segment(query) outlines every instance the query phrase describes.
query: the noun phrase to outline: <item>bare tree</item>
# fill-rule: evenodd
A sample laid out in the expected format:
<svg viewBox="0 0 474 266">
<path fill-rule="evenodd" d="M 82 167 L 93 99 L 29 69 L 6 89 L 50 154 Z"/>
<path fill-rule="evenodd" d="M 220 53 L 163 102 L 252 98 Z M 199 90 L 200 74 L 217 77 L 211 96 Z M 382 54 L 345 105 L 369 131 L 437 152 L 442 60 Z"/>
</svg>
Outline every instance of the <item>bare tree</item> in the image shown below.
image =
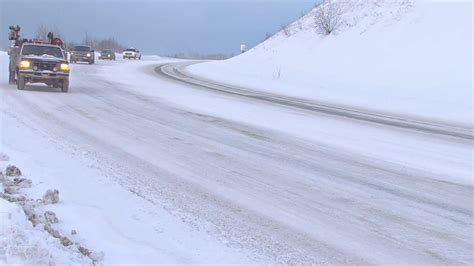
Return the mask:
<svg viewBox="0 0 474 266">
<path fill-rule="evenodd" d="M 109 38 L 98 40 L 96 40 L 93 42 L 94 44 L 93 48 L 97 50 L 112 49 L 110 50 L 117 51 L 121 51 L 125 49 L 125 47 L 119 43 L 116 39 L 112 37 L 107 37 Z"/>
<path fill-rule="evenodd" d="M 62 39 L 64 42 L 65 37 L 64 36 L 60 30 L 57 25 L 56 25 L 51 28 L 48 30 L 54 34 L 54 38 L 55 37 Z"/>
<path fill-rule="evenodd" d="M 315 17 L 314 17 L 316 29 L 319 34 L 328 35 L 334 32 L 339 28 L 342 23 L 342 16 L 343 12 L 342 7 L 340 3 L 329 0 L 324 0 L 317 8 Z"/>
<path fill-rule="evenodd" d="M 297 25 L 299 29 L 299 30 L 303 30 L 303 25 L 301 21 L 302 20 L 298 20 Z"/>
<path fill-rule="evenodd" d="M 267 32 L 265 35 L 265 37 L 263 41 L 265 41 L 271 38 L 273 35 L 272 33 Z"/>
<path fill-rule="evenodd" d="M 35 32 L 35 39 L 41 39 L 45 40 L 47 39 L 47 35 L 49 31 L 48 27 L 46 25 L 42 24 L 39 24 Z"/>
<path fill-rule="evenodd" d="M 285 36 L 289 37 L 291 34 L 290 28 L 289 25 L 283 25 L 281 26 L 281 30 L 285 35 Z"/>
<path fill-rule="evenodd" d="M 92 47 L 93 47 L 94 42 L 88 32 L 86 30 L 85 35 L 83 41 L 82 41 L 84 45 L 88 45 Z"/>
</svg>

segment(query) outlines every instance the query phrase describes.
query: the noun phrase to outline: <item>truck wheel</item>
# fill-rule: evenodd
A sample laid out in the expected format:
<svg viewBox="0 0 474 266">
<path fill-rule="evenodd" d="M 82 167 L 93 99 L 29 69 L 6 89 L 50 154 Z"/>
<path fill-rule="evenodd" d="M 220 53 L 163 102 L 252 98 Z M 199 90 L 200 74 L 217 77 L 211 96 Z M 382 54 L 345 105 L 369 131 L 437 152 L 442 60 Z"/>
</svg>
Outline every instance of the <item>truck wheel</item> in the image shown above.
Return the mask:
<svg viewBox="0 0 474 266">
<path fill-rule="evenodd" d="M 17 89 L 20 90 L 24 90 L 25 86 L 25 78 L 19 75 L 18 77 L 17 84 Z"/>
<path fill-rule="evenodd" d="M 69 80 L 63 80 L 63 82 L 61 84 L 61 92 L 65 93 L 68 92 L 69 86 Z"/>
<path fill-rule="evenodd" d="M 9 84 L 14 84 L 15 82 L 15 72 L 10 70 L 9 71 Z"/>
</svg>

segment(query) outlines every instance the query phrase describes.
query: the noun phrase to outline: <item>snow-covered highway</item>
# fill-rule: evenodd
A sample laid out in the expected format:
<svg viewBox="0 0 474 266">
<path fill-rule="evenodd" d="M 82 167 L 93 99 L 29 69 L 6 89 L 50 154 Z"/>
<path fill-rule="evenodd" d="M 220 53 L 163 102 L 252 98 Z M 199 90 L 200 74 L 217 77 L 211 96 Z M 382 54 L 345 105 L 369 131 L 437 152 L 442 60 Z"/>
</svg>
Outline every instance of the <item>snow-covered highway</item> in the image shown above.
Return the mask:
<svg viewBox="0 0 474 266">
<path fill-rule="evenodd" d="M 394 114 L 384 113 L 382 110 L 377 113 L 372 113 L 368 110 L 353 109 L 343 106 L 333 106 L 326 104 L 301 98 L 291 97 L 263 91 L 258 91 L 229 84 L 224 84 L 217 81 L 207 79 L 207 78 L 194 75 L 187 70 L 187 67 L 203 62 L 189 62 L 176 62 L 158 66 L 155 70 L 159 74 L 164 75 L 183 82 L 194 85 L 198 85 L 198 88 L 205 88 L 221 92 L 280 104 L 303 109 L 359 120 L 387 125 L 443 135 L 456 137 L 470 140 L 474 140 L 474 129 L 452 124 L 443 124 L 438 121 L 415 121 L 416 118 L 398 117 Z"/>
<path fill-rule="evenodd" d="M 203 89 L 158 75 L 155 68 L 172 60 L 149 57 L 143 61 L 100 62 L 96 65 L 73 64 L 70 93 L 64 94 L 42 86 L 32 86 L 25 91 L 18 91 L 2 77 L 0 87 L 1 151 L 10 157 L 11 162 L 21 166 L 37 187 L 52 186 L 61 190 L 62 202 L 55 210 L 63 218 L 60 228 L 75 228 L 88 246 L 105 253 L 104 263 L 284 263 L 299 264 L 322 263 L 379 264 L 383 263 L 470 264 L 473 260 L 473 201 L 472 170 L 473 142 L 468 139 L 384 125 L 317 112 L 257 99 Z M 6 58 L 3 53 L 1 61 L 4 67 Z"/>
</svg>

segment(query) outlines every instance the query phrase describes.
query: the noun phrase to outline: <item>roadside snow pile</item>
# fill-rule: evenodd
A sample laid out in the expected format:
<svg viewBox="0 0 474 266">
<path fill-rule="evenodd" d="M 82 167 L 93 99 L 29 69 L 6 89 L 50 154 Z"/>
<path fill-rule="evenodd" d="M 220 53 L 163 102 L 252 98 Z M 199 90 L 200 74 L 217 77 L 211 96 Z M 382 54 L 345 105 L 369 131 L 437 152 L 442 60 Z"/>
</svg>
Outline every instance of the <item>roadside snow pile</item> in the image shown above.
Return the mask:
<svg viewBox="0 0 474 266">
<path fill-rule="evenodd" d="M 277 34 L 248 52 L 228 60 L 198 64 L 188 68 L 189 73 L 216 81 L 254 89 L 263 90 L 340 105 L 447 122 L 470 126 L 472 107 L 472 3 L 455 1 L 426 2 L 413 0 L 356 0 L 352 1 L 334 1 L 322 6 L 325 15 L 333 19 L 333 23 L 339 25 L 331 34 L 326 35 L 318 26 L 321 13 L 320 7 L 315 8 L 299 20 L 289 25 Z"/>
<path fill-rule="evenodd" d="M 69 235 L 64 234 L 53 228 L 52 224 L 58 223 L 59 219 L 53 211 L 44 209 L 47 204 L 55 204 L 59 202 L 59 190 L 47 190 L 42 199 L 34 200 L 21 190 L 29 188 L 34 184 L 31 180 L 23 177 L 20 169 L 12 165 L 7 166 L 4 174 L 0 171 L 0 195 L 0 263 L 9 264 L 46 264 L 50 265 L 63 264 L 91 264 L 96 263 L 102 260 L 103 254 L 91 251 L 74 239 L 75 231 Z"/>
<path fill-rule="evenodd" d="M 37 264 L 46 265 L 91 264 L 89 260 L 77 253 L 72 252 L 64 247 L 55 239 L 50 236 L 46 232 L 33 227 L 31 223 L 26 219 L 22 209 L 19 205 L 0 199 L 0 264 L 39 265 Z"/>
</svg>

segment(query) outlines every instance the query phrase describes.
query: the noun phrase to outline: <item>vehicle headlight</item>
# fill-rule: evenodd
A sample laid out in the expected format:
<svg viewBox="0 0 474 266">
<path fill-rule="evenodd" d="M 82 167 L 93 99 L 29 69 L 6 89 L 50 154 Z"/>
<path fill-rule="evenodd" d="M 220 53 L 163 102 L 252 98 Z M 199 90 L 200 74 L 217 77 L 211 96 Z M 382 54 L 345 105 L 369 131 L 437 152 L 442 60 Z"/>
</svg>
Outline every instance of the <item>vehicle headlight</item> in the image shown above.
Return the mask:
<svg viewBox="0 0 474 266">
<path fill-rule="evenodd" d="M 66 63 L 61 63 L 60 65 L 60 69 L 63 71 L 69 71 L 70 69 L 68 64 Z"/>
<path fill-rule="evenodd" d="M 90 57 L 92 55 L 89 53 L 87 53 L 87 57 Z"/>
<path fill-rule="evenodd" d="M 74 52 L 69 53 L 72 55 L 74 55 Z"/>
<path fill-rule="evenodd" d="M 109 54 L 106 56 L 110 57 L 112 55 Z"/>
<path fill-rule="evenodd" d="M 31 64 L 30 61 L 25 60 L 21 60 L 23 61 L 20 61 L 20 63 L 19 67 L 22 68 L 30 68 Z"/>
</svg>

